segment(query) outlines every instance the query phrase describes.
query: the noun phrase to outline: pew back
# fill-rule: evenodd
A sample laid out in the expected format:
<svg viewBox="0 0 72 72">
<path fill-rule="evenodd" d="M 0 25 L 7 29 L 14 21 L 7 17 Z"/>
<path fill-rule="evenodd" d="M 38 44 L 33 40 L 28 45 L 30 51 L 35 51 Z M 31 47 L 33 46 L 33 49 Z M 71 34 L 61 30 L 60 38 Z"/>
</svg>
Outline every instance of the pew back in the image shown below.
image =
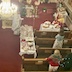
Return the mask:
<svg viewBox="0 0 72 72">
<path fill-rule="evenodd" d="M 46 60 L 44 59 L 46 58 L 40 58 L 32 59 L 28 58 L 30 59 L 26 58 L 28 59 L 24 59 L 24 70 L 27 71 L 47 71 L 48 69 L 48 64 Z"/>
<path fill-rule="evenodd" d="M 52 48 L 40 47 L 38 48 L 37 49 L 37 58 L 44 58 L 48 57 L 53 53 L 55 49 Z M 58 48 L 58 51 L 59 49 L 62 56 L 63 57 L 64 57 L 68 54 L 71 53 L 71 49 L 69 48 Z"/>
<path fill-rule="evenodd" d="M 37 46 L 38 45 L 42 47 L 52 47 L 55 40 L 54 38 L 35 38 L 35 42 Z"/>
<path fill-rule="evenodd" d="M 34 35 L 36 36 L 34 37 L 43 38 L 55 38 L 55 36 L 59 33 L 54 31 L 53 32 L 51 31 L 43 31 L 35 30 Z M 66 31 L 64 32 L 65 38 L 71 38 L 71 34 L 72 35 L 70 31 Z"/>
<path fill-rule="evenodd" d="M 48 47 L 52 48 L 53 44 L 54 44 L 55 38 L 35 38 L 35 44 L 41 47 Z M 72 48 L 72 39 L 64 39 L 63 48 Z"/>
<path fill-rule="evenodd" d="M 70 48 L 72 48 L 72 39 L 68 39 L 64 40 L 64 42 L 63 47 Z"/>
<path fill-rule="evenodd" d="M 47 72 L 48 70 L 48 63 L 45 58 L 35 58 L 37 59 L 32 58 L 28 59 L 29 58 L 25 58 L 24 60 L 23 58 L 24 65 L 24 69 L 25 71 L 23 72 L 32 72 L 30 71 L 35 72 Z M 62 67 L 59 67 L 58 71 L 56 72 L 65 72 L 67 71 L 64 71 Z M 70 71 L 72 70 L 68 71 L 67 72 L 72 72 Z"/>
</svg>

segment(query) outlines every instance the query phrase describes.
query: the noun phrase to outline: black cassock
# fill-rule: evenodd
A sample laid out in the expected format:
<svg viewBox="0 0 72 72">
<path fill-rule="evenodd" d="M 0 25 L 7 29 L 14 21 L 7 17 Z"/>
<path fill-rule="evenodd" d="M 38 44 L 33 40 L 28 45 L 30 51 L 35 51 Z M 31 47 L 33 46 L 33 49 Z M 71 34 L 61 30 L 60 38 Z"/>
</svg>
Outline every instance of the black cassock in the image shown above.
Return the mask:
<svg viewBox="0 0 72 72">
<path fill-rule="evenodd" d="M 72 53 L 69 54 L 65 57 L 63 61 L 60 65 L 61 66 L 66 70 L 70 70 L 72 67 Z"/>
</svg>

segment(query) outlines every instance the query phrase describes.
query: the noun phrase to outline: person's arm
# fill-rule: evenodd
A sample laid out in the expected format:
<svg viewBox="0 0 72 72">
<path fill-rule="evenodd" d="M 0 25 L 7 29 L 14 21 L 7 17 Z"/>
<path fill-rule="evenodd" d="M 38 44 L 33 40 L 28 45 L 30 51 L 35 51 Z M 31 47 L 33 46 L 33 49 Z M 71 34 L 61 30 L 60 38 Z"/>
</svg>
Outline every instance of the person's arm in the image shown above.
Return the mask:
<svg viewBox="0 0 72 72">
<path fill-rule="evenodd" d="M 51 61 L 53 58 L 52 54 L 51 56 L 49 56 L 48 58 L 44 58 L 48 61 Z"/>
<path fill-rule="evenodd" d="M 47 61 L 51 61 L 53 59 L 51 58 L 47 58 Z"/>
<path fill-rule="evenodd" d="M 59 34 L 58 34 L 55 36 L 56 40 L 59 36 Z"/>
</svg>

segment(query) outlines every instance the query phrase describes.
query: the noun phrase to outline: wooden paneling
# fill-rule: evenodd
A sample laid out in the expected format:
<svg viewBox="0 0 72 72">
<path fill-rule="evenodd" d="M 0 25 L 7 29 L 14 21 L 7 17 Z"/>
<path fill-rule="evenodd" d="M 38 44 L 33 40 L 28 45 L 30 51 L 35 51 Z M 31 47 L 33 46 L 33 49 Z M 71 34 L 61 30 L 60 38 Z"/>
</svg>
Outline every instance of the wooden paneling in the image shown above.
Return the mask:
<svg viewBox="0 0 72 72">
<path fill-rule="evenodd" d="M 45 58 L 38 58 L 34 59 L 23 59 L 24 65 L 24 72 L 44 72 L 48 71 L 48 63 Z M 66 72 L 66 71 L 64 71 L 62 67 L 59 67 L 58 71 L 56 72 Z M 68 70 L 67 72 L 70 72 Z M 71 72 L 71 69 L 70 71 Z"/>
<path fill-rule="evenodd" d="M 35 41 L 36 45 L 43 47 L 41 46 L 45 47 L 43 46 L 48 47 L 52 47 L 55 40 L 54 38 L 35 38 Z"/>
<path fill-rule="evenodd" d="M 49 47 L 47 48 L 51 47 L 51 49 L 54 43 L 55 39 L 56 38 L 35 38 L 35 41 L 36 45 L 40 46 L 41 47 Z M 64 39 L 63 48 L 72 48 L 72 39 Z"/>
<path fill-rule="evenodd" d="M 67 42 L 64 42 L 63 47 L 70 48 L 72 48 L 72 39 L 66 39 L 65 41 Z"/>
<path fill-rule="evenodd" d="M 58 32 L 46 31 L 42 31 L 36 30 L 34 31 L 35 37 L 42 38 L 55 38 L 55 37 L 58 33 Z M 65 38 L 64 36 L 65 40 L 67 37 L 67 39 L 71 38 L 71 34 L 72 35 L 70 31 L 65 31 L 64 34 Z"/>
<path fill-rule="evenodd" d="M 38 48 L 37 49 L 37 57 L 40 58 L 44 58 L 48 57 L 53 53 L 55 49 L 52 48 L 40 47 Z M 64 57 L 68 54 L 71 53 L 71 49 L 69 48 L 58 48 L 58 50 L 60 50 L 62 57 Z"/>
<path fill-rule="evenodd" d="M 48 69 L 48 64 L 44 58 L 38 58 L 34 59 L 24 59 L 24 67 L 25 71 L 47 71 Z"/>
</svg>

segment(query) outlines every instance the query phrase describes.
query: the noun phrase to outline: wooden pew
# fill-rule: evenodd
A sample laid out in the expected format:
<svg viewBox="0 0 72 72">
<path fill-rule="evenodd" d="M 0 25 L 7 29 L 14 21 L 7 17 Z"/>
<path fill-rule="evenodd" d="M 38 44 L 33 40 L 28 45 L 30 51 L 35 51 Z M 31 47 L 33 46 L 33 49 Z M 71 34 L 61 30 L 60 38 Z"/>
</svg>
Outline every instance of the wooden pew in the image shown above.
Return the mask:
<svg viewBox="0 0 72 72">
<path fill-rule="evenodd" d="M 35 44 L 42 47 L 52 47 L 55 40 L 54 38 L 35 38 Z"/>
<path fill-rule="evenodd" d="M 55 38 L 35 38 L 35 44 L 41 47 L 48 47 L 52 48 L 53 44 L 54 44 Z M 72 39 L 64 39 L 63 49 L 64 48 L 71 48 L 72 46 Z"/>
<path fill-rule="evenodd" d="M 34 33 L 35 37 L 42 38 L 55 38 L 55 36 L 59 33 L 57 32 L 53 31 L 55 32 L 49 31 L 43 31 L 35 30 Z M 67 39 L 71 38 L 72 35 L 70 31 L 65 31 L 64 34 L 65 34 L 65 38 L 69 38 Z"/>
<path fill-rule="evenodd" d="M 68 48 L 72 48 L 72 39 L 68 39 L 64 40 L 64 42 L 63 47 Z"/>
<path fill-rule="evenodd" d="M 37 58 L 44 58 L 48 57 L 53 53 L 55 49 L 53 48 L 40 47 L 38 47 L 37 50 Z M 68 54 L 71 53 L 71 48 L 58 48 L 58 50 L 60 50 L 62 57 L 64 57 Z"/>
<path fill-rule="evenodd" d="M 48 72 L 48 63 L 45 58 L 35 58 L 37 59 L 32 58 L 30 59 L 27 58 L 23 59 L 24 64 L 23 62 L 24 66 L 24 72 L 32 72 L 30 71 L 35 72 Z M 60 66 L 57 72 L 67 72 L 63 70 L 62 69 Z M 69 72 L 69 71 L 68 70 L 68 72 Z M 71 71 L 70 70 L 70 72 L 71 72 Z"/>
<path fill-rule="evenodd" d="M 35 58 L 37 59 L 31 58 L 25 58 L 24 60 L 23 58 L 23 62 L 24 66 L 23 66 L 25 71 L 47 71 L 48 69 L 48 63 L 45 58 Z"/>
</svg>

